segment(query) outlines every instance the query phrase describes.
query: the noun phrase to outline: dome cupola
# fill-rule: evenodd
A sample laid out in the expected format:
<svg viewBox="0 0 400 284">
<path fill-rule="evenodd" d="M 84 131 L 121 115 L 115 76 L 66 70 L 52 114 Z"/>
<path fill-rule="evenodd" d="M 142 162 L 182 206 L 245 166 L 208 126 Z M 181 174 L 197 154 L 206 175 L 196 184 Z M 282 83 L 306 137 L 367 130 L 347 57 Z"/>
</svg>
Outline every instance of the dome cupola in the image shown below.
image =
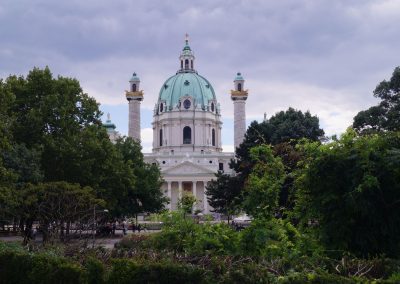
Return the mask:
<svg viewBox="0 0 400 284">
<path fill-rule="evenodd" d="M 180 62 L 180 68 L 178 72 L 195 72 L 194 67 L 194 62 L 195 58 L 193 53 L 189 45 L 189 37 L 187 33 L 185 36 L 185 45 L 183 49 L 179 58 Z"/>
</svg>

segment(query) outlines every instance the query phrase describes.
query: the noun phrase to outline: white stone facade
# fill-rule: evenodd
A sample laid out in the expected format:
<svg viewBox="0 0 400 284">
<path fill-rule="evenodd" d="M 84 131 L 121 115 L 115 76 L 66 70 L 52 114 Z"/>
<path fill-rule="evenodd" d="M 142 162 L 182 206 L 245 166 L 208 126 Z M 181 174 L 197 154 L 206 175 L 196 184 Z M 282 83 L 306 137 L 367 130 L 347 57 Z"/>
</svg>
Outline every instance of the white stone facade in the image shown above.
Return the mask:
<svg viewBox="0 0 400 284">
<path fill-rule="evenodd" d="M 230 173 L 229 163 L 234 157 L 234 153 L 222 153 L 222 144 L 221 131 L 222 127 L 220 107 L 211 84 L 194 70 L 194 56 L 186 37 L 185 45 L 179 58 L 179 64 L 180 68 L 176 74 L 167 79 L 161 88 L 158 100 L 155 105 L 153 116 L 153 148 L 152 153 L 144 153 L 145 162 L 159 165 L 164 181 L 161 190 L 170 200 L 168 207 L 171 210 L 176 210 L 179 199 L 186 193 L 191 193 L 197 200 L 193 210 L 209 214 L 212 210 L 207 201 L 206 190 L 207 183 L 215 178 L 215 174 L 219 171 Z M 140 81 L 135 73 L 130 81 L 130 91 L 127 91 L 126 96 L 129 102 L 129 136 L 140 141 L 140 103 L 143 98 L 143 91 L 138 91 Z M 234 102 L 235 148 L 242 142 L 246 128 L 245 101 L 247 98 L 247 91 L 242 93 L 243 77 L 236 78 L 232 98 Z"/>
</svg>

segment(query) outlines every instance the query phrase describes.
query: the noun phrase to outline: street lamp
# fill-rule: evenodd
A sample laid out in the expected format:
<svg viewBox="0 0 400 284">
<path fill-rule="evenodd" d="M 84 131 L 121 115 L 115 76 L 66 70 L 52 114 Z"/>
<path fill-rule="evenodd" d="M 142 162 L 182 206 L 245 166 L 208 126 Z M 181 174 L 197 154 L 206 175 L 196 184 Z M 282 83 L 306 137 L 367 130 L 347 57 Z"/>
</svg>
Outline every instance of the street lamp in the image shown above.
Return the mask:
<svg viewBox="0 0 400 284">
<path fill-rule="evenodd" d="M 93 220 L 92 237 L 92 248 L 94 248 L 95 244 L 95 237 L 97 229 L 96 217 L 96 205 L 94 205 L 93 208 Z M 103 209 L 105 210 L 101 210 L 97 211 L 98 212 L 102 212 L 107 213 L 110 211 L 107 209 Z"/>
</svg>

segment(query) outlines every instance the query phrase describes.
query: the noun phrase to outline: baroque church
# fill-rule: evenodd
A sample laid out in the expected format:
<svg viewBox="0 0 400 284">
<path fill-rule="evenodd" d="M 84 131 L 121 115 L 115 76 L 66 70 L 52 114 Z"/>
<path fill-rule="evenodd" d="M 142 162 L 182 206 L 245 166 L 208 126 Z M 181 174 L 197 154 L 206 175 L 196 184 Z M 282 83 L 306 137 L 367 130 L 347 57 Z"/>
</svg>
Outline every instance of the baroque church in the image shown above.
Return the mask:
<svg viewBox="0 0 400 284">
<path fill-rule="evenodd" d="M 218 171 L 230 172 L 229 163 L 234 157 L 234 153 L 222 152 L 222 146 L 221 131 L 222 127 L 221 114 L 221 109 L 212 85 L 207 79 L 200 75 L 195 68 L 195 57 L 186 36 L 185 44 L 179 58 L 179 68 L 176 74 L 167 79 L 161 86 L 158 98 L 154 108 L 152 125 L 153 131 L 153 142 L 152 153 L 145 153 L 144 158 L 146 163 L 155 163 L 159 165 L 164 181 L 160 190 L 171 200 L 168 207 L 171 211 L 177 209 L 178 200 L 187 192 L 193 194 L 197 201 L 194 209 L 208 214 L 211 209 L 208 203 L 206 193 L 206 184 L 214 178 L 214 174 Z M 244 89 L 244 80 L 241 74 L 237 73 L 234 82 L 234 90 L 231 90 L 231 96 L 234 106 L 234 148 L 238 147 L 243 140 L 246 129 L 245 103 L 248 96 L 248 91 Z M 129 82 L 129 91 L 125 91 L 129 107 L 129 125 L 128 136 L 140 142 L 140 106 L 145 94 L 140 89 L 140 79 L 135 72 Z M 118 136 L 115 130 L 115 126 L 108 118 L 105 125 L 112 141 Z"/>
</svg>

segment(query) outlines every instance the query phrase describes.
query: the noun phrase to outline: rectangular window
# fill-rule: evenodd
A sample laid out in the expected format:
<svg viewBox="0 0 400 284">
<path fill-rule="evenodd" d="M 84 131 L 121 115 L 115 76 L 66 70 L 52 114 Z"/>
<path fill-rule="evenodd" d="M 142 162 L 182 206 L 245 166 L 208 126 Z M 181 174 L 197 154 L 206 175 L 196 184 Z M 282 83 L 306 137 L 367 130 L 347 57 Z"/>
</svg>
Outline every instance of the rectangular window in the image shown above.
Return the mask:
<svg viewBox="0 0 400 284">
<path fill-rule="evenodd" d="M 223 163 L 219 163 L 219 171 L 224 171 L 224 164 Z"/>
</svg>

